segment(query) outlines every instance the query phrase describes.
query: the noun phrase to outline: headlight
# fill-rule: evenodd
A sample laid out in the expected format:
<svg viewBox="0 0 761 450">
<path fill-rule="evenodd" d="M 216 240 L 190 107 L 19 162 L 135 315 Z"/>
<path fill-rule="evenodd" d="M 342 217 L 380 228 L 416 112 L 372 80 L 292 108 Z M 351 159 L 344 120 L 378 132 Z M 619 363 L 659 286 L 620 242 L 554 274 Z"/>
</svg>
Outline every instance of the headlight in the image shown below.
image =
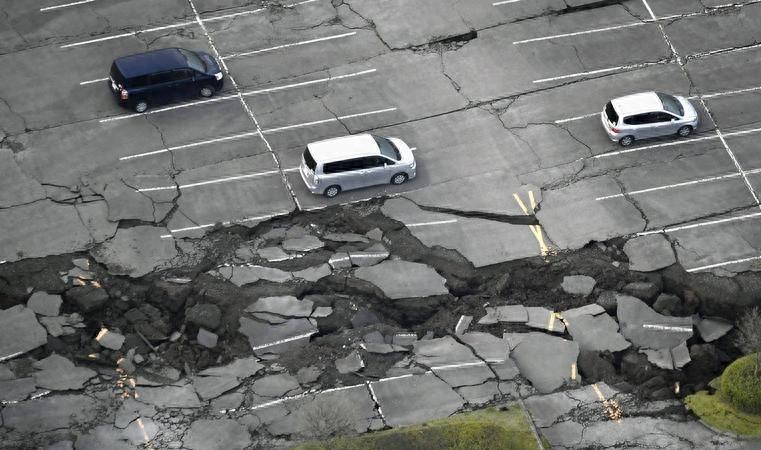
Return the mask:
<svg viewBox="0 0 761 450">
<path fill-rule="evenodd" d="M 214 76 L 217 81 L 222 80 L 223 76 L 223 73 L 221 72 L 217 72 L 219 73 L 214 74 Z"/>
</svg>

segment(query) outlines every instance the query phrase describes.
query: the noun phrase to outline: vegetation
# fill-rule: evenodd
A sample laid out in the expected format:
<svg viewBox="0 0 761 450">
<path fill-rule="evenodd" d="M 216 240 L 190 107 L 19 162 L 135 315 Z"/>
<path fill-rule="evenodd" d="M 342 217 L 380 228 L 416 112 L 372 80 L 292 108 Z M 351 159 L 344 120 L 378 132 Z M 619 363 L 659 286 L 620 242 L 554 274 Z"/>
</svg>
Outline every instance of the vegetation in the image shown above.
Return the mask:
<svg viewBox="0 0 761 450">
<path fill-rule="evenodd" d="M 738 336 L 736 340 L 737 345 L 747 354 L 751 355 L 756 354 L 754 373 L 757 377 L 761 375 L 761 309 L 754 307 L 745 312 L 738 322 L 737 325 Z"/>
<path fill-rule="evenodd" d="M 720 394 L 726 401 L 741 411 L 752 414 L 761 414 L 761 374 L 758 370 L 756 355 L 748 355 L 738 359 L 728 366 L 722 375 Z"/>
<path fill-rule="evenodd" d="M 704 421 L 708 424 L 718 429 L 731 432 L 739 435 L 750 436 L 761 436 L 761 416 L 749 414 L 740 411 L 721 399 L 720 395 L 712 395 L 705 391 L 701 391 L 689 396 L 684 400 L 689 408 Z"/>
<path fill-rule="evenodd" d="M 456 415 L 449 418 L 436 420 L 426 424 L 383 431 L 352 437 L 336 438 L 325 442 L 302 444 L 293 450 L 395 450 L 399 449 L 420 450 L 537 450 L 538 446 L 525 415 L 519 405 L 514 405 L 503 411 L 492 408 Z"/>
</svg>

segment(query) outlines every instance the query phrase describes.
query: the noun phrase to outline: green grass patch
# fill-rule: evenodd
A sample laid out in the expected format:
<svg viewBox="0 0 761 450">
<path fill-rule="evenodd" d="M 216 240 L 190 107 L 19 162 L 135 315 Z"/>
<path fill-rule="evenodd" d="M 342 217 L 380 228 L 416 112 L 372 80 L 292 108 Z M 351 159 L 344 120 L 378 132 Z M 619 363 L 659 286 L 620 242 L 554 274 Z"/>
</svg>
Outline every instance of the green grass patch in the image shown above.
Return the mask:
<svg viewBox="0 0 761 450">
<path fill-rule="evenodd" d="M 504 411 L 490 408 L 467 413 L 458 414 L 448 418 L 435 420 L 425 424 L 382 431 L 353 437 L 337 438 L 327 442 L 302 444 L 292 450 L 397 450 L 401 449 L 410 450 L 540 450 L 533 435 L 525 414 L 519 405 L 512 405 Z"/>
<path fill-rule="evenodd" d="M 721 384 L 720 395 L 729 403 L 738 409 L 747 413 L 754 414 L 761 414 L 761 368 L 758 367 L 759 361 L 756 354 L 752 354 L 740 358 L 736 360 L 725 369 L 721 377 Z"/>
<path fill-rule="evenodd" d="M 745 436 L 761 436 L 761 415 L 749 414 L 741 411 L 725 401 L 717 394 L 712 395 L 705 391 L 701 391 L 686 397 L 685 402 L 692 411 L 708 424 L 718 429 Z"/>
</svg>

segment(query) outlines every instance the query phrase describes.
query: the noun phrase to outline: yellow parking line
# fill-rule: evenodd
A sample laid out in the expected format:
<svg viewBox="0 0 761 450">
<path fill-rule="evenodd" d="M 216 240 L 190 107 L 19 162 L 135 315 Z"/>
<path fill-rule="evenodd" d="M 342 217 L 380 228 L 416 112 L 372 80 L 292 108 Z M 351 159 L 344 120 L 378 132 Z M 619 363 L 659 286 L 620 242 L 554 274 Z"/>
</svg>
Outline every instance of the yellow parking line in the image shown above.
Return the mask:
<svg viewBox="0 0 761 450">
<path fill-rule="evenodd" d="M 549 331 L 553 331 L 554 324 L 556 317 L 554 313 L 551 313 L 548 321 L 548 325 L 547 327 Z"/>
<path fill-rule="evenodd" d="M 571 364 L 571 380 L 575 381 L 577 377 L 577 365 L 575 362 Z"/>
<path fill-rule="evenodd" d="M 541 227 L 540 225 L 529 225 L 529 228 L 537 241 L 539 245 L 541 254 L 542 256 L 546 256 L 549 252 L 549 248 L 545 243 Z M 528 191 L 529 201 L 532 208 L 530 213 L 528 209 L 517 192 L 512 195 L 525 215 L 533 215 L 534 210 L 536 209 L 536 205 L 533 191 Z"/>
</svg>

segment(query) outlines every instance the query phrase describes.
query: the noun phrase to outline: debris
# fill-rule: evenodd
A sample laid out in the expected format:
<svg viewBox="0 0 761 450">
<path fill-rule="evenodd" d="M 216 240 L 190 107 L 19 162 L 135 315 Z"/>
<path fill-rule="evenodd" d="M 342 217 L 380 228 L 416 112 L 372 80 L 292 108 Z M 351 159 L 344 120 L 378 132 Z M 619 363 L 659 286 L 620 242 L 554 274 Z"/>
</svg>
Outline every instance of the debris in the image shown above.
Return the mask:
<svg viewBox="0 0 761 450">
<path fill-rule="evenodd" d="M 344 252 L 339 252 L 332 255 L 328 261 L 328 263 L 334 270 L 350 268 L 352 267 L 352 263 L 348 253 Z"/>
<path fill-rule="evenodd" d="M 699 317 L 695 319 L 695 324 L 702 339 L 706 342 L 712 342 L 720 338 L 730 331 L 733 327 L 732 323 L 720 318 L 714 318 L 708 317 L 700 319 Z"/>
<path fill-rule="evenodd" d="M 622 335 L 618 333 L 619 325 L 612 317 L 607 314 L 602 314 L 595 316 L 583 314 L 578 316 L 573 316 L 569 319 L 565 319 L 567 328 L 574 341 L 578 343 L 581 350 L 586 350 L 607 351 L 614 352 L 623 351 L 631 345 Z"/>
<path fill-rule="evenodd" d="M 362 360 L 361 355 L 356 351 L 350 352 L 350 354 L 343 358 L 338 359 L 334 362 L 339 373 L 346 374 L 359 371 L 365 367 L 364 361 Z"/>
<path fill-rule="evenodd" d="M 33 374 L 36 386 L 52 390 L 75 390 L 82 389 L 87 381 L 96 376 L 96 372 L 90 369 L 82 367 L 77 367 L 73 362 L 62 356 L 54 353 L 48 357 L 32 364 L 34 368 L 39 370 Z"/>
<path fill-rule="evenodd" d="M 244 310 L 247 312 L 264 312 L 281 316 L 292 317 L 309 317 L 312 313 L 314 303 L 308 299 L 300 300 L 293 296 L 277 296 L 275 297 L 262 297 L 253 303 Z"/>
<path fill-rule="evenodd" d="M 113 350 L 120 350 L 126 338 L 121 334 L 111 331 L 106 328 L 102 328 L 94 339 L 103 347 Z"/>
<path fill-rule="evenodd" d="M 624 337 L 638 347 L 657 350 L 673 348 L 689 339 L 693 333 L 692 317 L 678 317 L 666 316 L 659 314 L 653 310 L 642 301 L 633 297 L 619 296 L 617 311 L 619 326 Z"/>
<path fill-rule="evenodd" d="M 40 291 L 33 293 L 27 303 L 27 307 L 31 309 L 36 313 L 40 315 L 53 317 L 59 315 L 62 300 L 60 295 L 50 294 Z"/>
<path fill-rule="evenodd" d="M 307 252 L 324 247 L 325 244 L 316 237 L 308 235 L 298 237 L 285 239 L 282 244 L 282 249 L 289 251 Z"/>
<path fill-rule="evenodd" d="M 480 324 L 493 324 L 498 322 L 519 323 L 526 323 L 529 319 L 528 312 L 524 306 L 520 305 L 505 305 L 507 306 L 489 307 L 485 307 L 486 315 L 477 322 Z"/>
<path fill-rule="evenodd" d="M 634 271 L 649 272 L 665 268 L 676 262 L 676 257 L 670 243 L 663 234 L 652 234 L 650 235 L 642 236 L 629 239 L 623 247 L 623 251 L 627 256 L 629 260 L 629 269 Z"/>
<path fill-rule="evenodd" d="M 311 315 L 311 317 L 316 318 L 328 317 L 329 316 L 333 313 L 333 308 L 328 306 L 320 306 L 315 308 Z"/>
<path fill-rule="evenodd" d="M 93 420 L 98 416 L 99 409 L 95 400 L 89 396 L 81 395 L 58 395 L 39 399 L 33 402 L 22 402 L 6 405 L 2 412 L 4 422 L 3 426 L 24 433 L 37 433 L 59 429 L 70 429 Z"/>
<path fill-rule="evenodd" d="M 627 284 L 622 288 L 622 292 L 642 300 L 649 304 L 653 302 L 660 292 L 660 288 L 652 282 L 633 282 Z"/>
<path fill-rule="evenodd" d="M 575 367 L 579 353 L 579 347 L 578 343 L 542 333 L 534 332 L 526 334 L 520 342 L 511 352 L 511 357 L 516 363 L 522 376 L 526 377 L 537 390 L 542 393 L 550 393 L 565 384 L 574 381 L 579 382 L 579 379 L 573 380 Z"/>
<path fill-rule="evenodd" d="M 467 329 L 471 323 L 474 317 L 470 316 L 461 315 L 455 327 L 454 332 L 457 335 L 462 335 Z"/>
<path fill-rule="evenodd" d="M 215 348 L 217 344 L 218 340 L 218 336 L 214 333 L 210 332 L 203 328 L 199 328 L 197 336 L 197 340 L 198 344 L 204 347 L 209 348 Z"/>
<path fill-rule="evenodd" d="M 175 385 L 156 387 L 148 387 L 138 386 L 136 389 L 137 398 L 144 403 L 153 405 L 160 408 L 197 408 L 201 406 L 197 396 L 191 384 L 186 384 L 182 385 Z"/>
<path fill-rule="evenodd" d="M 34 379 L 30 377 L 14 379 L 0 381 L 0 403 L 13 403 L 25 400 L 32 393 L 36 391 L 36 385 Z"/>
<path fill-rule="evenodd" d="M 198 303 L 187 310 L 185 315 L 186 321 L 195 325 L 212 330 L 216 329 L 220 323 L 222 313 L 220 309 L 217 305 L 208 303 Z"/>
<path fill-rule="evenodd" d="M 47 332 L 39 323 L 36 318 L 35 313 L 30 309 L 22 305 L 17 305 L 4 310 L 0 310 L 0 362 L 10 359 L 34 349 L 47 343 Z"/>
<path fill-rule="evenodd" d="M 596 280 L 594 278 L 584 275 L 575 275 L 571 276 L 565 276 L 561 285 L 564 292 L 573 295 L 580 295 L 585 297 L 591 294 L 596 284 Z"/>
<path fill-rule="evenodd" d="M 397 260 L 393 261 L 389 260 L 371 267 L 362 267 L 356 270 L 355 276 L 371 283 L 378 287 L 387 297 L 393 299 L 423 297 L 448 294 L 449 292 L 446 286 L 446 280 L 430 267 L 423 264 Z"/>
<path fill-rule="evenodd" d="M 274 262 L 283 261 L 291 258 L 291 256 L 279 247 L 265 247 L 257 250 L 258 256 L 270 262 Z"/>
<path fill-rule="evenodd" d="M 545 308 L 541 307 L 527 307 L 528 317 L 527 326 L 552 332 L 563 333 L 565 332 L 565 326 L 556 313 Z"/>
</svg>

